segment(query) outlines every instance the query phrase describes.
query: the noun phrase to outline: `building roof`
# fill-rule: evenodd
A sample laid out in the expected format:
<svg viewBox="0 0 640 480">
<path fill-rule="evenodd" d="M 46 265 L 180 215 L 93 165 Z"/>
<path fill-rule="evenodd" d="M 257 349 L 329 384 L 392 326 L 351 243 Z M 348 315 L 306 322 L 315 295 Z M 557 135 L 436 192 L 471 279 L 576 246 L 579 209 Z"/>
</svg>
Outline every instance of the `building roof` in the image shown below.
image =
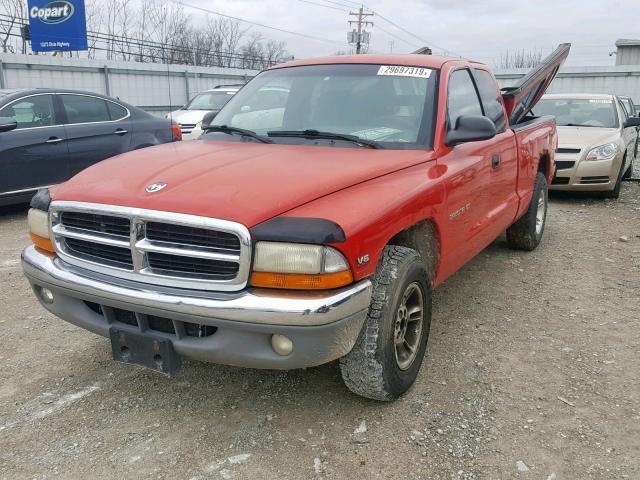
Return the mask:
<svg viewBox="0 0 640 480">
<path fill-rule="evenodd" d="M 552 94 L 546 94 L 541 98 L 546 99 L 579 99 L 602 100 L 611 100 L 615 97 L 611 94 L 582 93 L 556 93 Z"/>
<path fill-rule="evenodd" d="M 616 48 L 617 47 L 636 46 L 640 46 L 640 39 L 618 39 L 615 43 Z"/>
</svg>

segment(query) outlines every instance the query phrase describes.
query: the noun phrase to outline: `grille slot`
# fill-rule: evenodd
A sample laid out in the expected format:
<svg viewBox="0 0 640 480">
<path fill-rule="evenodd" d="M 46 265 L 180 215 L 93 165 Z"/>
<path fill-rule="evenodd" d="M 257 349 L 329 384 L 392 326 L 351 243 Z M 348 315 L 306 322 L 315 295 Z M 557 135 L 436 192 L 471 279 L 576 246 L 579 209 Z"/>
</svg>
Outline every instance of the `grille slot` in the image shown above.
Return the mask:
<svg viewBox="0 0 640 480">
<path fill-rule="evenodd" d="M 113 308 L 113 319 L 119 322 L 138 327 L 139 326 L 137 318 L 135 313 L 131 311 L 115 308 Z"/>
<path fill-rule="evenodd" d="M 568 185 L 570 180 L 570 178 L 568 177 L 554 177 L 552 181 L 552 185 Z"/>
<path fill-rule="evenodd" d="M 191 245 L 225 250 L 240 251 L 240 239 L 235 235 L 230 233 L 180 225 L 155 222 L 148 222 L 146 226 L 146 238 L 156 241 L 161 241 L 186 245 Z"/>
<path fill-rule="evenodd" d="M 133 265 L 132 255 L 130 250 L 126 248 L 118 247 L 67 237 L 64 241 L 68 250 L 73 254 L 82 258 L 85 258 L 90 261 L 107 264 L 117 268 L 132 269 Z"/>
<path fill-rule="evenodd" d="M 208 275 L 223 278 L 233 278 L 237 273 L 239 267 L 237 263 L 218 260 L 206 259 L 166 254 L 154 252 L 148 252 L 147 257 L 149 265 L 154 271 L 158 270 L 173 273 L 197 275 Z"/>
<path fill-rule="evenodd" d="M 169 287 L 215 291 L 239 291 L 247 285 L 251 260 L 251 237 L 247 228 L 238 223 L 194 215 L 98 204 L 62 201 L 55 201 L 50 205 L 52 238 L 61 260 L 72 265 L 102 274 L 138 282 Z"/>
<path fill-rule="evenodd" d="M 126 218 L 89 213 L 79 212 L 63 212 L 61 215 L 61 223 L 65 226 L 95 232 L 107 233 L 114 235 L 129 236 L 130 230 L 130 220 Z"/>
<path fill-rule="evenodd" d="M 215 334 L 219 330 L 217 326 L 186 322 L 175 319 L 140 313 L 113 307 L 105 306 L 90 302 L 84 302 L 89 308 L 104 318 L 105 322 L 110 323 L 119 323 L 128 325 L 136 328 L 143 334 L 147 332 L 151 333 L 158 332 L 175 336 L 179 338 L 185 337 L 206 338 Z"/>
<path fill-rule="evenodd" d="M 583 184 L 593 184 L 608 183 L 609 181 L 609 177 L 607 176 L 591 176 L 587 177 L 583 177 L 580 179 L 580 183 Z"/>
<path fill-rule="evenodd" d="M 577 148 L 557 148 L 556 151 L 556 153 L 567 154 L 579 154 L 581 151 L 581 149 Z"/>
<path fill-rule="evenodd" d="M 147 315 L 146 318 L 149 329 L 150 329 L 166 333 L 175 334 L 175 330 L 174 325 L 172 320 L 167 318 L 151 315 Z"/>
<path fill-rule="evenodd" d="M 570 169 L 571 168 L 575 165 L 575 161 L 562 161 L 556 160 L 555 163 L 558 170 Z"/>
</svg>

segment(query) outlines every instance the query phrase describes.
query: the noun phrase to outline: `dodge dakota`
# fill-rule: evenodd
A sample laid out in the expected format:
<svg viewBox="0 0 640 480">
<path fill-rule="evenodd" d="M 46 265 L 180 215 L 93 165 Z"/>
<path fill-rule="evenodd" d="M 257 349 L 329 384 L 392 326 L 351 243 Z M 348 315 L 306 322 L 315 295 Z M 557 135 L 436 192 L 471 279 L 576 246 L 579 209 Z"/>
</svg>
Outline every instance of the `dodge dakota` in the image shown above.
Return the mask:
<svg viewBox="0 0 640 480">
<path fill-rule="evenodd" d="M 33 243 L 22 254 L 22 267 L 39 301 L 49 311 L 67 321 L 110 339 L 113 358 L 171 374 L 179 368 L 183 358 L 254 368 L 283 369 L 310 367 L 338 360 L 345 385 L 360 396 L 391 401 L 406 392 L 415 381 L 425 355 L 430 326 L 432 291 L 505 231 L 508 246 L 533 251 L 544 233 L 547 209 L 547 186 L 555 173 L 556 127 L 553 117 L 535 117 L 529 113 L 556 74 L 570 47 L 565 43 L 516 85 L 502 91 L 486 65 L 461 59 L 414 55 L 373 55 L 341 56 L 289 62 L 263 71 L 242 88 L 213 119 L 208 119 L 202 140 L 153 147 L 117 156 L 85 170 L 63 184 L 36 194 L 27 218 Z M 280 102 L 266 102 L 262 95 L 285 91 Z"/>
</svg>

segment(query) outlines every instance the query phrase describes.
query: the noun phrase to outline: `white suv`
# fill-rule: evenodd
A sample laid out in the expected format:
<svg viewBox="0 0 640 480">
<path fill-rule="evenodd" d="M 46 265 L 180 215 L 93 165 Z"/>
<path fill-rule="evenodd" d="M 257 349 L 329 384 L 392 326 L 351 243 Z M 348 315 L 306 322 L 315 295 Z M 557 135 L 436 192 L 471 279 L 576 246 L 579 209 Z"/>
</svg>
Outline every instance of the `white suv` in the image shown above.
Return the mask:
<svg viewBox="0 0 640 480">
<path fill-rule="evenodd" d="M 198 94 L 194 97 L 184 106 L 180 109 L 169 113 L 165 116 L 178 123 L 181 129 L 183 140 L 190 140 L 198 138 L 202 133 L 201 126 L 201 122 L 205 114 L 212 111 L 218 112 L 227 102 L 243 85 L 240 84 L 236 85 L 220 85 L 204 92 Z"/>
</svg>

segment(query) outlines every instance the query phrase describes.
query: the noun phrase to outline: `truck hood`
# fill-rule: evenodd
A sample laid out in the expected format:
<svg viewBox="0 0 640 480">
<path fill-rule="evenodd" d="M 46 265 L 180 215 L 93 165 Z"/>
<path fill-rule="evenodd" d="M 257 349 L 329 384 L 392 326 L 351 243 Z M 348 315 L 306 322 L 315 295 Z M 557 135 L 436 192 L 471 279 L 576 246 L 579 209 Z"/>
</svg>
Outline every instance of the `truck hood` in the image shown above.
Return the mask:
<svg viewBox="0 0 640 480">
<path fill-rule="evenodd" d="M 619 129 L 609 128 L 585 127 L 563 126 L 557 126 L 558 136 L 558 146 L 566 148 L 578 148 L 582 150 L 586 150 L 594 147 L 619 140 L 621 133 Z"/>
<path fill-rule="evenodd" d="M 83 171 L 65 183 L 51 189 L 52 199 L 117 205 L 205 216 L 238 222 L 250 227 L 314 200 L 362 182 L 436 158 L 433 151 L 348 148 L 199 140 L 192 142 L 177 142 L 126 153 L 101 162 Z M 153 183 L 167 183 L 166 188 L 154 193 L 145 192 L 146 187 Z"/>
</svg>

